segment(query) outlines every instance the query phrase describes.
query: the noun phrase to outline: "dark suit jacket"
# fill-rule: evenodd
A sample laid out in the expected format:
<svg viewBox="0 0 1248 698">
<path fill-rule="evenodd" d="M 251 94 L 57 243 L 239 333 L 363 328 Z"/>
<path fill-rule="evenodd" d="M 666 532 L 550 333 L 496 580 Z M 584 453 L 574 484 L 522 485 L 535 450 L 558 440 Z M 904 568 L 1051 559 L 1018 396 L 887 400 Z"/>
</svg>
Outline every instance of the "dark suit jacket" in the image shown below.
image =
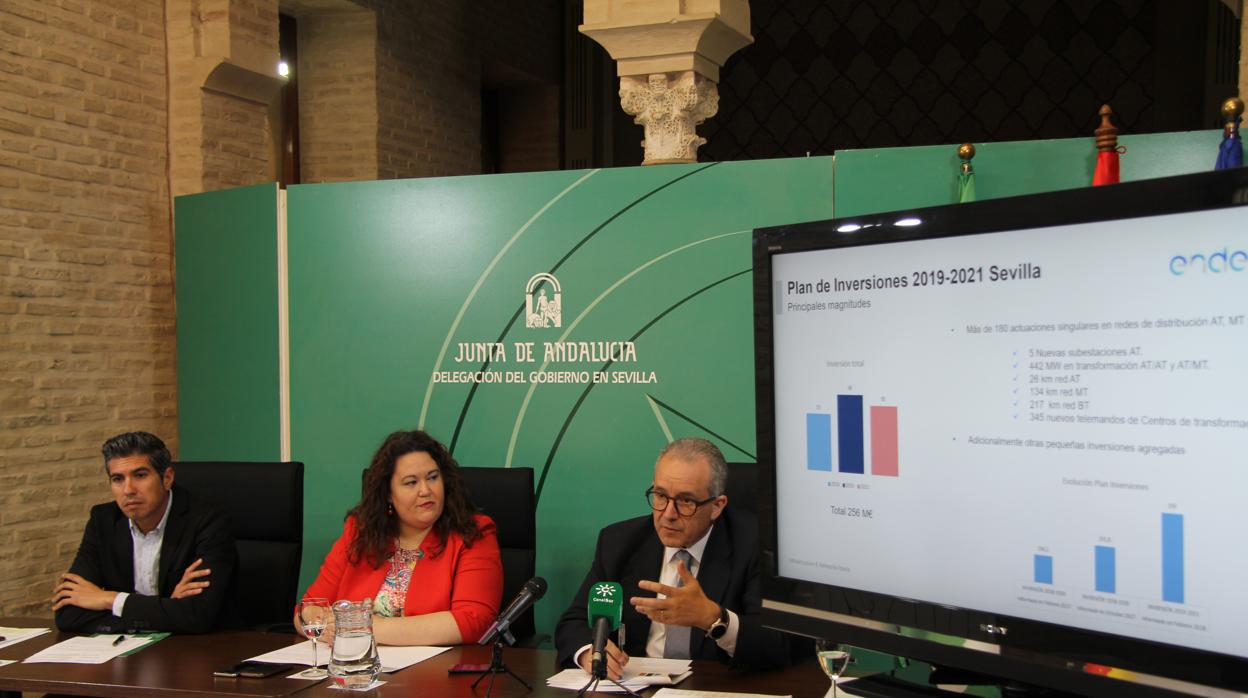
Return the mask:
<svg viewBox="0 0 1248 698">
<path fill-rule="evenodd" d="M 788 647 L 784 634 L 762 627 L 760 622 L 761 600 L 757 523 L 751 513 L 734 510 L 730 504 L 716 521 L 706 546 L 697 579 L 707 597 L 739 615 L 740 625 L 735 653 L 731 658 L 712 640 L 695 628 L 691 634 L 691 656 L 695 659 L 718 659 L 738 667 L 767 668 L 787 663 Z M 555 640 L 560 666 L 574 666 L 575 651 L 593 641 L 587 621 L 587 601 L 590 585 L 602 581 L 619 581 L 624 591 L 623 623 L 626 629 L 623 650 L 631 656 L 643 656 L 651 622 L 626 601 L 633 596 L 654 596 L 637 585 L 642 580 L 657 580 L 663 563 L 663 545 L 656 534 L 650 515 L 610 525 L 601 531 L 590 571 L 557 625 Z"/>
<path fill-rule="evenodd" d="M 220 511 L 194 498 L 188 490 L 174 484 L 172 505 L 161 546 L 157 580 L 159 597 L 135 594 L 133 543 L 128 519 L 114 502 L 93 506 L 78 552 L 70 570 L 106 590 L 130 593 L 120 618 L 113 616 L 111 610 L 97 611 L 66 605 L 55 613 L 57 627 L 63 631 L 102 632 L 168 631 L 179 633 L 203 633 L 212 630 L 219 619 L 237 565 L 237 552 L 227 517 Z M 199 595 L 177 601 L 169 598 L 187 567 L 200 557 L 205 561 L 200 567 L 210 569 L 209 586 Z"/>
</svg>

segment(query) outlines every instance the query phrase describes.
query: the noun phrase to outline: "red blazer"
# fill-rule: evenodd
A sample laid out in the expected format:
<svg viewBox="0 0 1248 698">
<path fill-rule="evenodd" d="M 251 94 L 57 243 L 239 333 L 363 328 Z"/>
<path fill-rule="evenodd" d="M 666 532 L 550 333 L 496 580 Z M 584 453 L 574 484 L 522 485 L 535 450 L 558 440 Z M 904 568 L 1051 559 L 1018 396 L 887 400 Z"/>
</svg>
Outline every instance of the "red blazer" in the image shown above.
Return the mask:
<svg viewBox="0 0 1248 698">
<path fill-rule="evenodd" d="M 475 643 L 497 616 L 501 599 L 503 575 L 495 524 L 489 517 L 477 513 L 475 518 L 483 535 L 468 547 L 458 533 L 452 533 L 441 554 L 431 557 L 439 542 L 437 531 L 430 531 L 420 546 L 426 556 L 414 567 L 404 604 L 404 616 L 411 616 L 449 610 L 457 623 L 463 643 Z M 350 516 L 345 523 L 343 532 L 326 557 L 315 580 L 304 595 L 335 600 L 345 599 L 358 602 L 366 597 L 375 599 L 389 569 L 388 561 L 375 570 L 364 559 L 353 565 L 348 560 L 350 544 L 357 534 L 355 518 Z"/>
</svg>

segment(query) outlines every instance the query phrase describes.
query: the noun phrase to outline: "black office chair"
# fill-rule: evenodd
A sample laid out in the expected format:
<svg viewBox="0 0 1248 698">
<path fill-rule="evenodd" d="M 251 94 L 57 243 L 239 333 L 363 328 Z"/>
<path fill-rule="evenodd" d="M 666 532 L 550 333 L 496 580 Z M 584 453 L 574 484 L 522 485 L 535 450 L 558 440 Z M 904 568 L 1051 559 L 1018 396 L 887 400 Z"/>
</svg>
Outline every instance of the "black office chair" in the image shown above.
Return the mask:
<svg viewBox="0 0 1248 698">
<path fill-rule="evenodd" d="M 748 462 L 727 462 L 729 472 L 726 493 L 729 498 L 729 505 L 738 509 L 747 511 L 756 516 L 760 516 L 759 467 L 757 463 Z M 799 664 L 809 659 L 814 653 L 814 639 L 786 633 L 789 649 L 790 661 L 794 664 Z"/>
<path fill-rule="evenodd" d="M 460 471 L 472 502 L 495 521 L 504 574 L 503 605 L 507 604 L 518 594 L 525 583 L 534 576 L 536 564 L 536 538 L 534 482 L 532 468 L 461 467 Z M 516 646 L 535 647 L 548 636 L 535 634 L 534 609 L 530 608 L 511 625 L 511 630 L 517 641 Z"/>
<path fill-rule="evenodd" d="M 192 492 L 193 496 L 210 502 L 225 511 L 230 518 L 239 558 L 235 582 L 228 597 L 223 626 L 229 629 L 255 629 L 293 632 L 292 617 L 297 598 L 303 539 L 303 464 L 299 462 L 177 462 L 173 464 L 176 481 Z"/>
<path fill-rule="evenodd" d="M 758 511 L 758 463 L 728 462 L 728 476 L 725 494 L 728 496 L 729 505 L 739 510 L 745 510 L 757 515 Z"/>
</svg>

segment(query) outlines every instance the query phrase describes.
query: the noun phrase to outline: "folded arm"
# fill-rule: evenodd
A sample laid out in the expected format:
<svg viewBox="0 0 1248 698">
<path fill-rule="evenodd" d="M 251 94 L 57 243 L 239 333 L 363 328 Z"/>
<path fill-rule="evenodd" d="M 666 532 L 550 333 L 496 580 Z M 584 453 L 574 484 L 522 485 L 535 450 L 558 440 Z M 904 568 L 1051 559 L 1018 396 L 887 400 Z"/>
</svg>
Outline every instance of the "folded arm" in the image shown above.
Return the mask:
<svg viewBox="0 0 1248 698">
<path fill-rule="evenodd" d="M 88 600 L 79 593 L 69 593 L 71 589 L 75 591 L 87 591 L 85 584 L 104 592 L 98 585 L 103 582 L 104 575 L 100 549 L 97 543 L 99 539 L 96 520 L 93 516 L 85 527 L 83 537 L 69 572 L 59 576 L 54 587 L 52 600 L 56 626 L 62 631 L 81 632 L 107 632 L 125 629 L 120 619 L 112 615 L 111 607 L 115 591 L 111 592 L 106 604 L 102 604 L 103 598 Z"/>
<path fill-rule="evenodd" d="M 171 597 L 130 594 L 123 605 L 121 621 L 128 630 L 151 631 L 166 631 L 178 633 L 204 633 L 213 629 L 223 607 L 237 562 L 237 553 L 226 515 L 213 511 L 205 517 L 196 531 L 192 559 L 201 559 L 203 568 L 210 570 L 209 584 L 198 594 L 179 596 L 176 586 Z M 184 571 L 177 571 L 181 577 L 186 577 Z"/>
</svg>

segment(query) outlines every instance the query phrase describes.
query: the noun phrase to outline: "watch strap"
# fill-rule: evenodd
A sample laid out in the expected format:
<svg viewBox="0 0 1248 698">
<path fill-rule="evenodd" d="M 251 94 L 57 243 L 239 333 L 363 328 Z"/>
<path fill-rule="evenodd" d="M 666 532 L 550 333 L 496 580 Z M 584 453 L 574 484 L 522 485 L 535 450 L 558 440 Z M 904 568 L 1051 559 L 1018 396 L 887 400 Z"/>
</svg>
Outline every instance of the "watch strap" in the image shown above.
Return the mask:
<svg viewBox="0 0 1248 698">
<path fill-rule="evenodd" d="M 729 618 L 727 608 L 720 604 L 720 612 L 719 617 L 706 631 L 706 635 L 712 639 L 717 640 L 722 637 L 727 631 Z"/>
</svg>

